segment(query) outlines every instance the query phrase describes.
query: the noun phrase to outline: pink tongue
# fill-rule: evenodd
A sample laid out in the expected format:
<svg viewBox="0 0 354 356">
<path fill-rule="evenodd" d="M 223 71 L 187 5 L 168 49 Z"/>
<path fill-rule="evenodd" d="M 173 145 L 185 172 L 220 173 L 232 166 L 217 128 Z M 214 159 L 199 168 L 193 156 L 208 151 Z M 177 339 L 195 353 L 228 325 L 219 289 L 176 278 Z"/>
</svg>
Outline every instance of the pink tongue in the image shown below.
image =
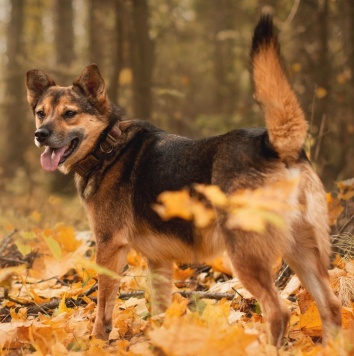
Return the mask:
<svg viewBox="0 0 354 356">
<path fill-rule="evenodd" d="M 47 146 L 44 151 L 41 155 L 41 162 L 42 168 L 46 170 L 47 171 L 55 171 L 58 167 L 59 162 L 65 151 L 67 147 L 66 146 L 59 148 L 54 148 L 56 149 Z"/>
</svg>

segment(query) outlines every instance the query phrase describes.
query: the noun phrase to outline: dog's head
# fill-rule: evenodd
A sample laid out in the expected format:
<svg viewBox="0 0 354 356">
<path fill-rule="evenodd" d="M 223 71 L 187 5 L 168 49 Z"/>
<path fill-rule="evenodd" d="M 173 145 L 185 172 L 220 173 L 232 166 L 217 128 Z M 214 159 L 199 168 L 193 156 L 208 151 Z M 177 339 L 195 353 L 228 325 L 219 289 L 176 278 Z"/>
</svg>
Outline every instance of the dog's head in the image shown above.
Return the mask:
<svg viewBox="0 0 354 356">
<path fill-rule="evenodd" d="M 45 149 L 41 156 L 41 166 L 49 172 L 58 169 L 64 173 L 70 172 L 77 162 L 85 157 L 93 148 L 97 141 L 100 134 L 109 124 L 109 119 L 111 111 L 111 106 L 106 94 L 105 84 L 96 65 L 92 64 L 85 68 L 81 74 L 74 82 L 72 86 L 64 87 L 57 86 L 49 76 L 40 70 L 31 70 L 27 72 L 27 99 L 32 108 L 36 120 L 35 143 L 39 148 L 44 145 Z"/>
</svg>

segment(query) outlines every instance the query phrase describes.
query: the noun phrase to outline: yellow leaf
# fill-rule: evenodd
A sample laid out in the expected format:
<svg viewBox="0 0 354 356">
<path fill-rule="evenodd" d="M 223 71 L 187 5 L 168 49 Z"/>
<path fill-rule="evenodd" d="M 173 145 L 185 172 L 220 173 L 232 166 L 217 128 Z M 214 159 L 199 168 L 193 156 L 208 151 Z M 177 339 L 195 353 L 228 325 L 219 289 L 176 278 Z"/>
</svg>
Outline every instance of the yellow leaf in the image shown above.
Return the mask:
<svg viewBox="0 0 354 356">
<path fill-rule="evenodd" d="M 25 256 L 31 252 L 32 251 L 32 247 L 30 245 L 26 245 L 22 243 L 19 241 L 15 241 L 15 244 L 18 249 L 23 256 Z"/>
<path fill-rule="evenodd" d="M 195 271 L 195 270 L 192 269 L 188 267 L 189 268 L 183 269 L 178 268 L 174 270 L 173 277 L 176 280 L 180 281 L 184 281 L 188 278 L 192 277 L 194 275 Z"/>
<path fill-rule="evenodd" d="M 318 337 L 322 335 L 322 326 L 320 317 L 316 304 L 312 301 L 309 305 L 305 313 L 304 314 L 300 314 L 300 326 L 304 333 L 310 336 L 314 336 Z"/>
<path fill-rule="evenodd" d="M 194 220 L 195 226 L 199 228 L 204 228 L 208 226 L 214 221 L 215 217 L 215 213 L 213 209 L 208 208 L 202 203 L 198 201 L 191 201 L 190 206 Z"/>
<path fill-rule="evenodd" d="M 342 325 L 343 329 L 348 329 L 353 328 L 354 324 L 354 313 L 353 308 L 343 307 L 342 308 Z"/>
<path fill-rule="evenodd" d="M 329 214 L 329 219 L 330 225 L 334 225 L 344 209 L 344 207 L 340 205 L 340 201 L 329 193 L 326 194 L 328 210 Z"/>
<path fill-rule="evenodd" d="M 17 274 L 19 274 L 26 269 L 26 266 L 25 265 L 22 265 L 14 267 L 9 267 L 0 269 L 0 287 L 7 288 L 9 288 L 11 285 L 12 277 Z"/>
<path fill-rule="evenodd" d="M 23 231 L 20 233 L 22 237 L 26 240 L 32 240 L 36 238 L 37 236 L 37 234 L 33 231 Z"/>
<path fill-rule="evenodd" d="M 338 254 L 336 254 L 336 255 L 333 261 L 332 260 L 332 265 L 340 269 L 344 269 L 346 264 L 346 261 Z"/>
<path fill-rule="evenodd" d="M 352 199 L 354 196 L 354 190 L 350 191 L 349 191 L 343 194 L 338 194 L 338 198 L 345 201 Z"/>
<path fill-rule="evenodd" d="M 72 252 L 76 250 L 81 244 L 81 242 L 77 240 L 74 231 L 74 229 L 70 226 L 59 225 L 55 230 L 55 236 L 63 250 L 70 252 Z"/>
<path fill-rule="evenodd" d="M 35 211 L 32 212 L 30 216 L 30 218 L 32 221 L 37 223 L 41 221 L 42 216 L 41 213 L 35 210 Z"/>
<path fill-rule="evenodd" d="M 88 297 L 85 295 L 80 298 L 88 305 L 92 303 L 92 300 Z"/>
<path fill-rule="evenodd" d="M 338 83 L 343 85 L 344 84 L 346 83 L 346 78 L 345 74 L 341 73 L 337 75 L 337 81 Z"/>
<path fill-rule="evenodd" d="M 132 266 L 141 267 L 146 267 L 146 261 L 142 256 L 142 255 L 138 253 L 133 249 L 131 249 L 128 254 L 127 259 L 127 263 Z"/>
<path fill-rule="evenodd" d="M 212 203 L 216 206 L 220 207 L 227 206 L 228 204 L 228 199 L 225 193 L 221 190 L 219 186 L 213 185 L 206 185 L 198 184 L 194 186 L 195 190 L 202 194 Z"/>
<path fill-rule="evenodd" d="M 27 318 L 27 308 L 22 307 L 22 308 L 19 309 L 17 313 L 16 313 L 15 309 L 11 308 L 10 310 L 10 314 L 11 316 L 12 322 L 19 321 L 25 321 Z"/>
<path fill-rule="evenodd" d="M 112 277 L 113 279 L 120 280 L 121 278 L 121 276 L 107 268 L 104 267 L 92 261 L 90 261 L 79 256 L 78 255 L 75 259 L 76 263 L 84 267 L 84 268 L 88 268 L 90 270 L 94 270 L 99 274 L 100 274 L 106 275 Z"/>
<path fill-rule="evenodd" d="M 158 200 L 162 204 L 154 205 L 154 210 L 159 214 L 162 219 L 167 220 L 171 218 L 178 217 L 187 220 L 192 220 L 192 213 L 190 208 L 191 200 L 190 193 L 184 189 L 179 191 L 168 191 L 164 192 L 159 195 Z"/>
<path fill-rule="evenodd" d="M 187 306 L 189 301 L 178 293 L 173 294 L 173 301 L 169 307 L 166 311 L 166 317 L 164 323 L 165 327 L 166 326 L 170 325 L 171 321 L 171 318 L 176 318 L 182 316 L 186 311 Z"/>
<path fill-rule="evenodd" d="M 198 199 L 190 196 L 189 192 L 185 189 L 178 191 L 167 191 L 160 194 L 158 198 L 160 204 L 154 206 L 155 211 L 165 220 L 177 217 L 188 220 L 194 220 L 195 225 L 200 228 L 206 227 L 214 221 L 215 217 L 215 206 L 229 213 L 228 228 L 239 228 L 250 231 L 263 232 L 267 223 L 282 227 L 283 223 L 281 216 L 285 210 L 296 209 L 300 207 L 290 204 L 292 194 L 299 181 L 297 178 L 278 182 L 268 186 L 253 190 L 247 190 L 237 191 L 228 198 L 219 187 L 215 186 L 196 185 L 195 190 L 205 196 L 213 206 L 213 208 L 209 207 Z"/>
<path fill-rule="evenodd" d="M 30 286 L 30 293 L 33 299 L 34 303 L 39 304 L 46 302 L 49 302 L 50 300 L 50 298 L 44 298 L 39 296 L 34 289 L 33 286 Z"/>
<path fill-rule="evenodd" d="M 62 252 L 61 248 L 59 244 L 53 237 L 49 236 L 50 237 L 43 237 L 44 241 L 45 241 L 54 257 L 58 260 L 60 260 L 62 256 Z"/>
<path fill-rule="evenodd" d="M 60 204 L 62 200 L 60 197 L 52 195 L 52 196 L 49 197 L 48 201 L 51 205 L 56 206 Z"/>
<path fill-rule="evenodd" d="M 5 230 L 8 232 L 13 232 L 15 229 L 14 225 L 9 221 L 6 220 L 3 225 Z"/>
<path fill-rule="evenodd" d="M 217 271 L 231 276 L 233 275 L 231 266 L 231 262 L 227 254 L 225 252 L 223 255 L 216 258 L 212 261 L 211 260 L 210 266 L 214 269 L 212 270 Z"/>
<path fill-rule="evenodd" d="M 166 191 L 160 194 L 158 198 L 159 204 L 154 205 L 154 210 L 159 214 L 162 219 L 167 220 L 178 217 L 187 220 L 194 220 L 195 225 L 200 228 L 207 227 L 214 219 L 215 215 L 214 210 L 207 207 L 201 202 L 196 199 L 192 198 L 187 190 L 185 189 L 178 191 Z"/>
<path fill-rule="evenodd" d="M 258 338 L 258 334 L 250 334 L 245 331 L 242 326 L 236 325 L 230 325 L 226 322 L 221 328 L 219 324 L 214 323 L 219 315 L 212 319 L 212 312 L 210 313 L 211 323 L 209 324 L 202 321 L 197 313 L 177 318 L 168 327 L 154 328 L 147 334 L 151 338 L 152 344 L 160 348 L 164 354 L 174 356 L 193 356 L 197 355 L 202 356 L 233 355 L 257 354 Z M 254 346 L 251 353 L 247 353 L 246 350 L 250 345 Z"/>
<path fill-rule="evenodd" d="M 317 348 L 312 340 L 308 335 L 300 334 L 297 338 L 296 342 L 295 343 L 296 349 L 297 349 L 305 353 L 306 356 L 312 356 L 318 355 L 319 350 L 320 352 L 319 348 Z"/>
<path fill-rule="evenodd" d="M 164 328 L 156 328 L 148 332 L 148 336 L 152 339 L 152 344 L 157 346 L 162 350 L 164 354 L 174 356 L 192 356 L 199 355 L 199 351 L 203 346 L 209 333 L 208 329 L 202 326 L 194 324 L 194 326 L 190 321 L 183 319 L 176 319 L 174 323 L 172 323 L 168 329 Z"/>
<path fill-rule="evenodd" d="M 66 304 L 66 293 L 65 293 L 61 300 L 58 308 L 58 312 L 57 315 L 59 315 L 63 313 L 72 313 L 73 311 L 73 309 L 67 307 Z"/>
<path fill-rule="evenodd" d="M 132 72 L 130 68 L 126 67 L 127 68 L 123 68 L 120 72 L 119 79 L 119 84 L 123 86 L 125 85 L 129 85 L 132 81 Z"/>
<path fill-rule="evenodd" d="M 202 320 L 204 320 L 210 325 L 216 326 L 221 329 L 222 328 L 227 328 L 228 326 L 228 317 L 230 313 L 230 306 L 231 302 L 227 301 L 224 299 L 225 300 L 221 300 L 218 304 L 207 304 L 202 314 Z"/>
<path fill-rule="evenodd" d="M 326 89 L 322 87 L 318 87 L 316 90 L 316 97 L 320 99 L 321 99 L 327 96 L 328 93 Z"/>
<path fill-rule="evenodd" d="M 279 227 L 283 227 L 283 220 L 278 216 L 274 213 L 269 212 L 260 210 L 257 210 L 253 208 L 239 208 L 241 209 L 234 210 L 227 221 L 227 227 L 231 229 L 238 228 L 247 231 L 252 231 L 260 233 L 264 232 L 266 227 L 267 223 L 271 223 Z"/>
<path fill-rule="evenodd" d="M 301 71 L 302 69 L 302 65 L 299 63 L 293 63 L 291 67 L 292 71 L 296 73 Z"/>
<path fill-rule="evenodd" d="M 338 187 L 340 190 L 349 189 L 354 189 L 354 178 L 350 178 L 352 179 L 342 180 L 344 181 L 339 181 L 336 183 Z"/>
</svg>

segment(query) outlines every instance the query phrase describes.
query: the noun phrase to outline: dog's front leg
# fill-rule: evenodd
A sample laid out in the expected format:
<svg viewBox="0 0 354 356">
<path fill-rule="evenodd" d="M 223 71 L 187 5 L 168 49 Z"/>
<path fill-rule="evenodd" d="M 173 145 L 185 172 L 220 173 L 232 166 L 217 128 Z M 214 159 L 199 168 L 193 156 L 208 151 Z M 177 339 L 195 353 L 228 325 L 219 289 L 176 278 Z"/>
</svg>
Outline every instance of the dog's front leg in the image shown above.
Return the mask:
<svg viewBox="0 0 354 356">
<path fill-rule="evenodd" d="M 103 340 L 107 340 L 112 329 L 112 314 L 116 295 L 119 288 L 119 281 L 112 278 L 112 277 L 105 275 L 98 275 L 98 298 L 96 318 L 93 330 L 92 335 Z M 114 236 L 108 241 L 103 242 L 97 237 L 97 249 L 96 262 L 100 265 L 113 271 L 113 272 L 120 273 L 126 262 L 126 257 L 129 250 L 129 246 L 124 238 L 118 238 L 117 236 Z"/>
<path fill-rule="evenodd" d="M 170 261 L 157 262 L 149 260 L 148 259 L 149 277 L 150 283 L 152 311 L 152 315 L 156 315 L 161 313 L 165 311 L 171 302 L 172 280 L 173 263 Z"/>
</svg>

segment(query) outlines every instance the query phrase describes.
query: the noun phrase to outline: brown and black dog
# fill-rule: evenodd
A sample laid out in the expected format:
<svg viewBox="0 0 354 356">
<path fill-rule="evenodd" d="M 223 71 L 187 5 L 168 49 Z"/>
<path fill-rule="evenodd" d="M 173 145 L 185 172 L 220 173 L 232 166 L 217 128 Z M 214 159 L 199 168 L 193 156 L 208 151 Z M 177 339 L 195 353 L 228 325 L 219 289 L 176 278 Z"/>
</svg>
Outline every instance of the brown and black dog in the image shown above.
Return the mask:
<svg viewBox="0 0 354 356">
<path fill-rule="evenodd" d="M 270 327 L 273 343 L 279 346 L 289 321 L 289 312 L 279 297 L 272 281 L 272 266 L 278 256 L 282 256 L 299 277 L 303 284 L 316 300 L 323 324 L 323 337 L 325 341 L 341 324 L 341 305 L 332 290 L 327 269 L 331 249 L 324 189 L 303 151 L 308 126 L 296 97 L 286 78 L 280 62 L 278 41 L 274 33 L 272 18 L 263 14 L 254 32 L 251 55 L 255 97 L 264 111 L 267 129 L 239 129 L 220 136 L 194 140 L 169 134 L 145 121 L 125 120 L 119 108 L 112 104 L 107 97 L 104 82 L 96 65 L 88 65 L 71 87 L 60 87 L 46 74 L 38 70 L 30 70 L 27 74 L 28 99 L 36 120 L 35 144 L 45 149 L 41 156 L 41 165 L 46 171 L 61 170 L 64 174 L 74 170 L 76 185 L 97 242 L 97 263 L 119 273 L 123 268 L 130 245 L 147 257 L 149 271 L 162 277 L 152 279 L 153 313 L 162 312 L 170 304 L 172 261 L 202 261 L 226 249 L 238 276 L 245 286 L 259 301 L 264 315 Z M 282 230 L 270 225 L 264 234 L 230 229 L 224 223 L 225 217 L 219 213 L 215 222 L 197 236 L 191 222 L 176 218 L 163 222 L 152 208 L 159 194 L 165 190 L 175 191 L 194 183 L 215 184 L 229 195 L 239 189 L 254 189 L 295 176 L 299 179 L 292 197 L 294 206 L 302 206 L 282 214 L 287 226 Z M 97 314 L 93 332 L 96 337 L 107 339 L 112 326 L 112 312 L 119 284 L 108 276 L 100 275 Z"/>
</svg>

